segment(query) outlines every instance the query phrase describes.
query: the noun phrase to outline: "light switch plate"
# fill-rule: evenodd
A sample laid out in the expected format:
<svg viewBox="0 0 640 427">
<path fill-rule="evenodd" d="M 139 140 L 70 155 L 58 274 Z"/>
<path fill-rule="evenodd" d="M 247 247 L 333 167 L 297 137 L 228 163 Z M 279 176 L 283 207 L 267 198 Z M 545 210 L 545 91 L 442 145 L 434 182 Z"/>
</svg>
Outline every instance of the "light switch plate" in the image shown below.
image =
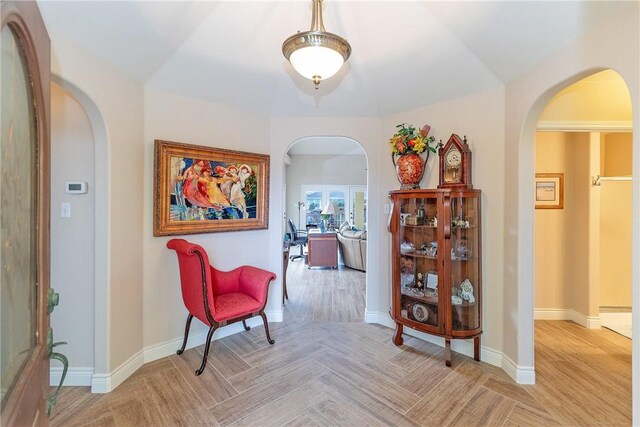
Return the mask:
<svg viewBox="0 0 640 427">
<path fill-rule="evenodd" d="M 70 218 L 71 216 L 71 204 L 66 202 L 62 202 L 64 203 L 61 203 L 61 217 L 64 218 Z"/>
</svg>

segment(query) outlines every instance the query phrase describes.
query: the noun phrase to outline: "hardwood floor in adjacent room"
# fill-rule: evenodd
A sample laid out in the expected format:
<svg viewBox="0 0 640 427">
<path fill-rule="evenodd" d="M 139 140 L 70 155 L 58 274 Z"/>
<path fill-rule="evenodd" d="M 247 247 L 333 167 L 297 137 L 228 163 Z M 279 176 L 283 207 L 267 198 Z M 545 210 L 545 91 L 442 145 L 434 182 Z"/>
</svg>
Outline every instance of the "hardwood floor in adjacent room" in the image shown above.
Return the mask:
<svg viewBox="0 0 640 427">
<path fill-rule="evenodd" d="M 193 375 L 201 359 L 202 346 L 145 365 L 110 394 L 92 395 L 87 387 L 65 387 L 50 419 L 53 426 L 86 425 L 115 426 L 210 425 L 306 426 L 423 425 L 631 425 L 631 340 L 607 330 L 589 330 L 567 321 L 536 321 L 536 357 L 537 385 L 518 386 L 500 369 L 455 353 L 451 369 L 444 365 L 443 348 L 405 335 L 405 345 L 396 348 L 391 342 L 392 330 L 385 327 L 357 322 L 360 312 L 344 306 L 345 295 L 352 302 L 348 286 L 336 270 L 310 270 L 300 264 L 289 271 L 288 282 L 290 299 L 286 304 L 285 322 L 269 324 L 276 345 L 267 345 L 262 326 L 215 341 L 212 346 L 207 367 L 200 377 Z"/>
</svg>

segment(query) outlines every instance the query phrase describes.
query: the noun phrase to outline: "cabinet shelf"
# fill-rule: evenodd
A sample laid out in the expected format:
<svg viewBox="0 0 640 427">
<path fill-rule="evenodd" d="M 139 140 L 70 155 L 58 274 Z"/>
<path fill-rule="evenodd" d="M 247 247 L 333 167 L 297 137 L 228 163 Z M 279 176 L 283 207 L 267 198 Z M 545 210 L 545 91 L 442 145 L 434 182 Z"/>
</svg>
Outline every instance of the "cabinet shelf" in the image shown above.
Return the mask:
<svg viewBox="0 0 640 427">
<path fill-rule="evenodd" d="M 465 227 L 451 226 L 451 229 L 454 230 L 471 230 L 477 228 L 477 226 L 476 225 L 472 225 L 468 227 Z"/>
<path fill-rule="evenodd" d="M 423 254 L 415 252 L 410 252 L 406 253 L 401 253 L 402 256 L 418 258 L 422 258 L 426 259 L 437 260 L 437 257 L 432 257 L 425 254 Z"/>
<path fill-rule="evenodd" d="M 434 305 L 438 305 L 439 302 L 437 298 L 432 297 L 428 296 L 421 296 L 413 294 L 402 292 L 402 296 L 405 297 L 428 304 Z"/>
<path fill-rule="evenodd" d="M 392 302 L 391 315 L 397 327 L 392 341 L 396 345 L 403 345 L 403 328 L 406 327 L 445 338 L 445 363 L 451 367 L 451 339 L 474 339 L 474 359 L 480 361 L 480 337 L 482 333 L 482 261 L 480 191 L 471 189 L 457 189 L 443 188 L 430 190 L 408 190 L 392 191 L 389 195 L 393 207 L 389 221 L 389 229 L 392 234 Z M 400 223 L 405 214 L 414 216 L 423 209 L 430 218 L 435 216 L 439 219 L 437 227 L 430 224 L 414 225 Z M 455 226 L 449 222 L 457 217 L 464 218 L 473 223 L 466 227 Z M 431 289 L 436 288 L 438 293 L 427 291 L 423 296 L 415 294 L 420 288 L 413 288 L 407 285 L 427 286 Z M 461 304 L 452 304 L 451 295 L 466 295 Z M 453 255 L 466 253 L 473 256 L 463 259 L 453 259 L 451 248 L 455 248 Z M 437 256 L 431 256 L 422 250 L 424 243 L 432 254 L 438 249 Z M 475 299 L 474 303 L 469 303 L 468 298 Z M 402 252 L 412 247 L 413 251 Z"/>
<path fill-rule="evenodd" d="M 415 225 L 405 224 L 401 224 L 401 227 L 419 229 L 428 229 L 437 230 L 438 227 L 437 226 L 429 225 Z"/>
</svg>

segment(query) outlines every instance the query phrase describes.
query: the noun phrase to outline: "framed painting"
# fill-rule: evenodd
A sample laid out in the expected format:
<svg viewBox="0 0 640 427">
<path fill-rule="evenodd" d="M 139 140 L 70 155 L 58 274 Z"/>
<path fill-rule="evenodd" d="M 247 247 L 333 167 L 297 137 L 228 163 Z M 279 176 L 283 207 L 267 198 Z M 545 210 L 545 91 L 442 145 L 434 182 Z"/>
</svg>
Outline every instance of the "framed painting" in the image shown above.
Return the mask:
<svg viewBox="0 0 640 427">
<path fill-rule="evenodd" d="M 563 209 L 564 183 L 564 173 L 536 173 L 535 178 L 535 209 Z"/>
<path fill-rule="evenodd" d="M 159 140 L 155 140 L 154 173 L 154 218 L 153 235 L 159 236 L 264 229 L 268 228 L 268 211 L 269 155 L 259 154 Z"/>
</svg>

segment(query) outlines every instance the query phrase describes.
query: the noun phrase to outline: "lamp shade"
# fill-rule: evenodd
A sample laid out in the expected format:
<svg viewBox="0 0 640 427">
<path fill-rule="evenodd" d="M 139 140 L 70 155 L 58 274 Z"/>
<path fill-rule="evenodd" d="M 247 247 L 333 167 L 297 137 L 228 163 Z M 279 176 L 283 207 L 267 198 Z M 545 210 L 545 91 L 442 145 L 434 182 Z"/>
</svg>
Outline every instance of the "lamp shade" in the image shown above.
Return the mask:
<svg viewBox="0 0 640 427">
<path fill-rule="evenodd" d="M 312 80 L 315 78 L 322 80 L 329 78 L 336 74 L 344 63 L 343 56 L 335 50 L 326 47 L 318 46 L 308 46 L 297 50 L 292 53 L 290 57 L 290 61 L 293 67 L 299 74 L 308 79 Z"/>
<path fill-rule="evenodd" d="M 285 57 L 299 74 L 308 79 L 312 80 L 317 90 L 321 81 L 331 77 L 336 74 L 349 57 L 351 53 L 351 46 L 346 40 L 335 34 L 325 31 L 322 15 L 322 0 L 312 0 L 312 21 L 310 31 L 296 33 L 285 40 L 282 46 L 282 51 Z"/>
<path fill-rule="evenodd" d="M 332 202 L 328 202 L 325 206 L 323 210 L 321 212 L 322 215 L 333 215 L 337 213 L 337 211 L 334 203 Z"/>
</svg>

